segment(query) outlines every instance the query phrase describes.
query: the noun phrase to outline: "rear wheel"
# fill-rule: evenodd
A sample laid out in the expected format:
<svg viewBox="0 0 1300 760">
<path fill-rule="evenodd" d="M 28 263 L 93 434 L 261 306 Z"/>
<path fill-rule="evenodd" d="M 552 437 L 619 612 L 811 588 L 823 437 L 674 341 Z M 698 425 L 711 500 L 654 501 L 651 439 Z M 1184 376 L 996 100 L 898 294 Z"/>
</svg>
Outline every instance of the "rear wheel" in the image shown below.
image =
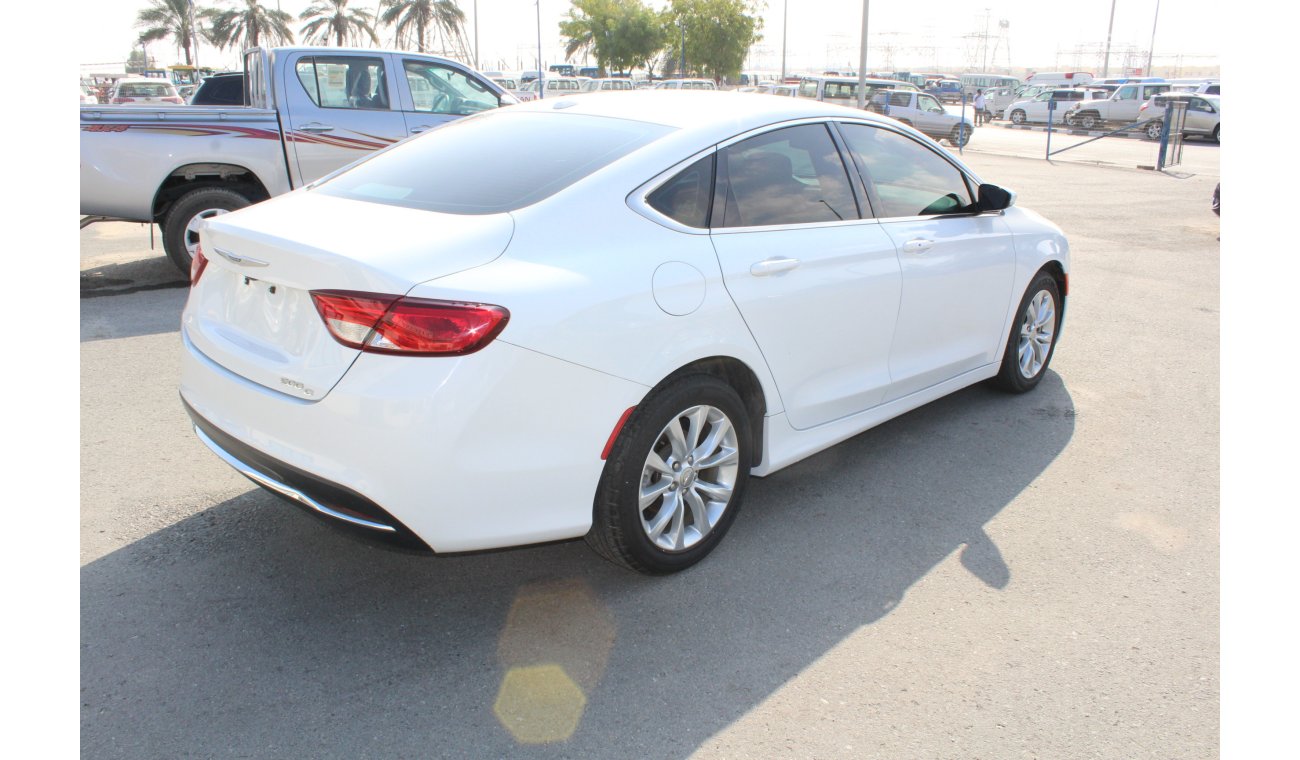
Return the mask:
<svg viewBox="0 0 1300 760">
<path fill-rule="evenodd" d="M 250 205 L 251 201 L 241 193 L 229 189 L 217 187 L 206 187 L 191 191 L 176 201 L 164 220 L 162 234 L 164 250 L 175 266 L 188 276 L 192 259 L 199 242 L 199 228 L 206 220 Z"/>
<path fill-rule="evenodd" d="M 1056 280 L 1046 272 L 1039 272 L 1023 297 L 1010 333 L 999 373 L 993 380 L 994 385 L 1008 392 L 1023 393 L 1034 388 L 1046 374 L 1059 333 L 1061 302 Z"/>
<path fill-rule="evenodd" d="M 1020 109 L 1017 109 L 1011 112 L 1010 120 L 1013 124 L 1020 125 L 1025 123 L 1026 115 L 1024 111 Z"/>
<path fill-rule="evenodd" d="M 1212 132 L 1211 139 L 1216 143 L 1220 143 L 1220 125 L 1216 125 Z"/>
<path fill-rule="evenodd" d="M 959 148 L 963 148 L 970 140 L 972 130 L 968 127 L 963 129 L 961 126 L 957 126 L 949 137 L 951 144 Z"/>
<path fill-rule="evenodd" d="M 1158 121 L 1150 121 L 1145 128 L 1145 136 L 1149 139 L 1154 140 L 1158 140 L 1161 138 L 1162 130 L 1162 122 Z"/>
<path fill-rule="evenodd" d="M 728 384 L 710 375 L 688 375 L 651 394 L 632 414 L 611 449 L 596 493 L 592 527 L 585 540 L 595 551 L 616 564 L 647 574 L 665 574 L 680 571 L 703 559 L 721 540 L 739 511 L 752 459 L 751 427 L 743 401 Z"/>
</svg>

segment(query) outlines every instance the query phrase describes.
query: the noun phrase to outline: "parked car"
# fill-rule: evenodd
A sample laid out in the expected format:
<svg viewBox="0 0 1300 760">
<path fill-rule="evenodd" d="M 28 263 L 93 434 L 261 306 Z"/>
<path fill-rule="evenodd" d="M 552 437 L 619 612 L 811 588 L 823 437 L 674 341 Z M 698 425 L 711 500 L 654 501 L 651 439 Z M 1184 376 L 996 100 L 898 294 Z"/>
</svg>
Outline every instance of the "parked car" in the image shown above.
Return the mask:
<svg viewBox="0 0 1300 760">
<path fill-rule="evenodd" d="M 1152 96 L 1170 90 L 1170 85 L 1166 82 L 1138 82 L 1121 85 L 1110 97 L 1104 100 L 1082 101 L 1072 106 L 1065 114 L 1067 123 L 1087 129 L 1092 129 L 1112 124 L 1129 124 L 1138 120 L 1140 107 Z"/>
<path fill-rule="evenodd" d="M 797 96 L 801 98 L 808 98 L 853 108 L 857 108 L 858 94 L 858 81 L 857 77 L 833 76 L 810 76 L 801 76 Z M 866 93 L 863 99 L 869 103 L 874 93 L 881 90 L 919 92 L 920 88 L 908 82 L 874 78 L 865 78 Z"/>
<path fill-rule="evenodd" d="M 1007 112 L 1009 120 L 1014 124 L 1039 123 L 1047 123 L 1049 114 L 1049 103 L 1056 102 L 1056 107 L 1051 120 L 1057 125 L 1063 124 L 1066 111 L 1078 101 L 1105 99 L 1110 95 L 1106 90 L 1098 88 L 1064 88 L 1045 91 L 1031 98 L 1018 101 L 1009 106 Z"/>
<path fill-rule="evenodd" d="M 519 89 L 519 84 L 517 79 L 503 76 L 492 76 L 491 79 L 504 89 L 512 92 Z"/>
<path fill-rule="evenodd" d="M 1046 376 L 1067 302 L 1068 243 L 1061 231 L 915 131 L 876 115 L 804 99 L 736 98 L 728 93 L 651 93 L 574 99 L 559 111 L 544 101 L 488 112 L 410 140 L 305 189 L 207 222 L 181 323 L 181 396 L 200 440 L 229 465 L 274 493 L 340 527 L 432 552 L 462 552 L 584 537 L 601 556 L 649 574 L 680 571 L 709 555 L 737 518 L 751 476 L 765 476 L 927 402 L 986 379 L 1011 392 L 1029 392 Z M 502 151 L 501 145 L 544 145 L 546 150 Z"/>
<path fill-rule="evenodd" d="M 83 106 L 80 110 L 80 208 L 84 224 L 95 221 L 124 221 L 160 224 L 164 250 L 177 267 L 188 273 L 203 221 L 306 185 L 372 152 L 449 121 L 518 101 L 497 85 L 456 61 L 402 51 L 308 47 L 247 50 L 244 57 L 250 92 L 250 105 L 144 109 Z"/>
<path fill-rule="evenodd" d="M 715 82 L 709 79 L 668 79 L 654 84 L 654 89 L 675 90 L 714 90 L 718 89 Z"/>
<path fill-rule="evenodd" d="M 518 92 L 518 99 L 522 102 L 538 99 L 541 83 L 545 82 L 545 96 L 549 98 L 575 94 L 581 92 L 581 81 L 575 77 L 548 76 L 544 79 L 534 79 L 521 86 Z"/>
<path fill-rule="evenodd" d="M 972 119 L 950 111 L 931 94 L 903 90 L 897 91 L 881 90 L 874 93 L 869 104 L 870 110 L 893 118 L 920 131 L 935 140 L 948 139 L 955 147 L 964 147 L 969 141 L 976 126 Z"/>
<path fill-rule="evenodd" d="M 203 80 L 189 101 L 189 105 L 241 106 L 245 105 L 245 80 L 243 72 L 229 72 L 210 75 Z"/>
<path fill-rule="evenodd" d="M 588 79 L 581 82 L 580 91 L 584 93 L 595 92 L 622 91 L 631 91 L 635 89 L 633 82 L 629 79 L 625 78 L 601 78 L 597 79 Z"/>
<path fill-rule="evenodd" d="M 797 96 L 798 85 L 790 84 L 779 84 L 774 87 L 771 94 L 778 96 L 789 97 L 793 97 Z"/>
<path fill-rule="evenodd" d="M 929 94 L 946 103 L 960 103 L 963 97 L 963 88 L 960 80 L 947 79 L 933 81 L 925 90 Z"/>
<path fill-rule="evenodd" d="M 184 101 L 180 96 L 174 84 L 168 80 L 152 78 L 133 77 L 119 79 L 114 85 L 108 102 L 114 105 L 158 107 L 156 106 L 184 105 Z"/>
<path fill-rule="evenodd" d="M 1220 137 L 1221 102 L 1219 97 L 1215 96 L 1169 92 L 1153 96 L 1140 108 L 1139 120 L 1149 120 L 1144 129 L 1144 133 L 1148 139 L 1160 139 L 1163 131 L 1164 116 L 1170 101 L 1176 100 L 1186 102 L 1187 108 L 1182 132 L 1184 136 L 1197 136 L 1209 138 L 1218 144 Z"/>
</svg>

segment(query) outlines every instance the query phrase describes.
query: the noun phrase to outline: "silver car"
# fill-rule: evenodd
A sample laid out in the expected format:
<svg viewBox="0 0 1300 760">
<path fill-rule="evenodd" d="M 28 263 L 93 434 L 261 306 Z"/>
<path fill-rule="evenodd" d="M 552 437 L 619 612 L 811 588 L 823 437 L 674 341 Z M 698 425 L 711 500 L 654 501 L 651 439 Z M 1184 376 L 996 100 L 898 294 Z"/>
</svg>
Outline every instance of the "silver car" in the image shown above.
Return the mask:
<svg viewBox="0 0 1300 760">
<path fill-rule="evenodd" d="M 1163 118 L 1170 100 L 1186 101 L 1187 108 L 1183 131 L 1183 136 L 1196 136 L 1207 137 L 1216 143 L 1220 142 L 1220 127 L 1221 107 L 1220 98 L 1216 96 L 1187 93 L 1167 93 L 1153 96 L 1140 108 L 1139 120 L 1149 120 L 1143 129 L 1146 136 L 1150 139 L 1159 139 L 1163 130 Z"/>
<path fill-rule="evenodd" d="M 881 90 L 873 94 L 868 106 L 870 110 L 889 116 L 920 131 L 935 140 L 948 139 L 955 147 L 963 147 L 969 140 L 975 128 L 971 119 L 962 116 L 959 109 L 949 110 L 934 96 L 927 93 L 900 90 L 896 91 Z"/>
</svg>

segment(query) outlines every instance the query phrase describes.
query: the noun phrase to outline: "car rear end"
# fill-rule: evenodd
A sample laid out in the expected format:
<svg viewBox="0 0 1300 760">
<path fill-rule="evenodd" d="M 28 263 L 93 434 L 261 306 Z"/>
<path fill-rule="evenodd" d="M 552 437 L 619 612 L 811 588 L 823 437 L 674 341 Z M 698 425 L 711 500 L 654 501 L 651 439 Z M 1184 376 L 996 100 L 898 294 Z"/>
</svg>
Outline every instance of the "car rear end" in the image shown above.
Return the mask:
<svg viewBox="0 0 1300 760">
<path fill-rule="evenodd" d="M 179 94 L 176 88 L 172 83 L 161 80 L 155 81 L 129 81 L 119 82 L 109 102 L 115 105 L 140 106 L 155 106 L 184 105 L 185 101 Z"/>
</svg>

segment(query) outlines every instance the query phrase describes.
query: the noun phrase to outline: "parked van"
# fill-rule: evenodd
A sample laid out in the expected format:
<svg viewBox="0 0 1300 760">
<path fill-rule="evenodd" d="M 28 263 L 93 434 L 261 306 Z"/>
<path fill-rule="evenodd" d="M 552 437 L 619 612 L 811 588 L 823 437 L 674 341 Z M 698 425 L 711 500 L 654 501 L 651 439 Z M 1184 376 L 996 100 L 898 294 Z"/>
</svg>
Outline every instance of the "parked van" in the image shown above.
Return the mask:
<svg viewBox="0 0 1300 760">
<path fill-rule="evenodd" d="M 1030 74 L 1024 81 L 1025 85 L 1069 87 L 1080 86 L 1090 84 L 1094 78 L 1092 72 L 1043 72 Z"/>
<path fill-rule="evenodd" d="M 856 108 L 858 100 L 858 78 L 827 76 L 803 76 L 800 81 L 796 96 Z M 866 78 L 866 93 L 863 102 L 869 102 L 874 92 L 881 90 L 896 90 L 919 91 L 918 87 L 910 83 L 896 80 Z"/>
</svg>

